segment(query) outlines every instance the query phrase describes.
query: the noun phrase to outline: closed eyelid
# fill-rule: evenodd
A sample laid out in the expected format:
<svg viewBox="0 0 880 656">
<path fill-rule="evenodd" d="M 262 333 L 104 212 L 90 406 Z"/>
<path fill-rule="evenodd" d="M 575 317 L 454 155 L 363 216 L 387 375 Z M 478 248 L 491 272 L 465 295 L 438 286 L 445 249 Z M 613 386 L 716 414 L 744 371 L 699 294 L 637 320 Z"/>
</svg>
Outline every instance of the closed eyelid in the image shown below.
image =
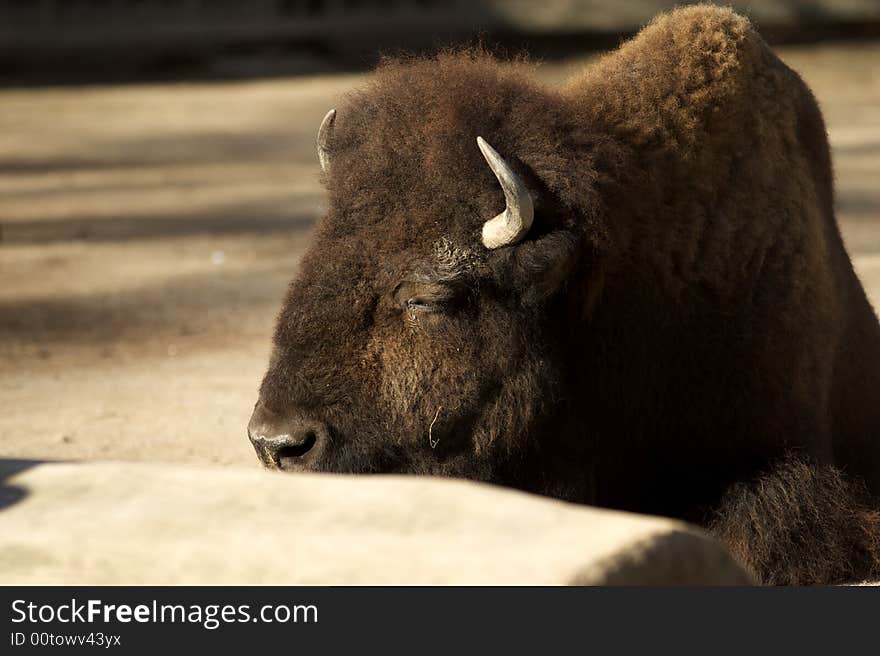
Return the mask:
<svg viewBox="0 0 880 656">
<path fill-rule="evenodd" d="M 406 281 L 397 286 L 394 294 L 395 300 L 402 305 L 415 301 L 421 304 L 441 304 L 450 300 L 456 296 L 455 290 L 448 285 L 437 283 L 423 283 Z"/>
<path fill-rule="evenodd" d="M 446 286 L 442 285 L 436 285 L 429 288 L 420 289 L 412 296 L 424 302 L 435 302 L 437 303 L 449 300 L 454 296 L 453 290 Z"/>
</svg>

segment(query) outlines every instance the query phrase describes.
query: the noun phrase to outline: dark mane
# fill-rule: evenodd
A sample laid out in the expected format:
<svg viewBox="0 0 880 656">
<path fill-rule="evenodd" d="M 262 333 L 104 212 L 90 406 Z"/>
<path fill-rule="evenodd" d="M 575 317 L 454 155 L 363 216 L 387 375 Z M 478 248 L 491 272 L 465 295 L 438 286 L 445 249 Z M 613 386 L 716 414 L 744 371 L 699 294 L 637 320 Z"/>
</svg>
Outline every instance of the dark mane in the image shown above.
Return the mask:
<svg viewBox="0 0 880 656">
<path fill-rule="evenodd" d="M 596 217 L 604 201 L 600 183 L 616 184 L 624 152 L 617 143 L 580 122 L 560 92 L 546 88 L 533 80 L 533 67 L 523 62 L 499 62 L 481 48 L 460 50 L 446 50 L 430 58 L 386 59 L 365 88 L 349 95 L 338 111 L 337 127 L 329 144 L 331 156 L 337 163 L 325 181 L 333 202 L 353 210 L 376 207 L 382 212 L 356 214 L 385 222 L 390 207 L 399 206 L 414 219 L 401 227 L 401 238 L 411 237 L 417 221 L 419 229 L 433 228 L 422 224 L 421 217 L 435 216 L 446 208 L 469 208 L 470 215 L 446 222 L 435 222 L 436 238 L 443 236 L 478 243 L 481 223 L 500 209 L 495 181 L 475 145 L 476 136 L 483 136 L 512 161 L 518 163 L 540 191 L 537 202 L 560 202 L 571 211 L 569 221 L 583 223 L 588 217 Z M 591 226 L 586 226 L 597 240 L 603 229 L 596 218 Z"/>
</svg>

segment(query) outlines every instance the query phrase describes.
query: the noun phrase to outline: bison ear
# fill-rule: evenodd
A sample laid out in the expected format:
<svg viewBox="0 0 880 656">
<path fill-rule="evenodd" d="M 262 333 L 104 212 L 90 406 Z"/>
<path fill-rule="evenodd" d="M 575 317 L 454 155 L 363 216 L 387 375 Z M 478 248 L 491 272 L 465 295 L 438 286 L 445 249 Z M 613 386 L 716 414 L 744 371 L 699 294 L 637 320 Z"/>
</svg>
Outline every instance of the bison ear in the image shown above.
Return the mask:
<svg viewBox="0 0 880 656">
<path fill-rule="evenodd" d="M 578 266 L 582 249 L 580 240 L 576 234 L 564 229 L 557 229 L 532 240 L 524 241 L 513 249 L 506 264 L 506 276 L 517 288 L 524 303 L 531 304 L 544 302 L 557 293 L 573 275 Z"/>
</svg>

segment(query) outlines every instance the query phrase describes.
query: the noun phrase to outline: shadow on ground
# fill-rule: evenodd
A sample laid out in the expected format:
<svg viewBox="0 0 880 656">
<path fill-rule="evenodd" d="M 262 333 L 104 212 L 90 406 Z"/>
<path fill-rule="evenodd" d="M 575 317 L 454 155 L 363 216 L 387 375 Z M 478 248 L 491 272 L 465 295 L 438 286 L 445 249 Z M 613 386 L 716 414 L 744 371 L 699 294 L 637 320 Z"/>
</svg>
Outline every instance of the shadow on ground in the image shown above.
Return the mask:
<svg viewBox="0 0 880 656">
<path fill-rule="evenodd" d="M 4 459 L 0 459 L 0 511 L 22 500 L 27 494 L 26 490 L 8 483 L 8 479 L 17 474 L 42 463 L 44 461 L 32 460 Z"/>
</svg>

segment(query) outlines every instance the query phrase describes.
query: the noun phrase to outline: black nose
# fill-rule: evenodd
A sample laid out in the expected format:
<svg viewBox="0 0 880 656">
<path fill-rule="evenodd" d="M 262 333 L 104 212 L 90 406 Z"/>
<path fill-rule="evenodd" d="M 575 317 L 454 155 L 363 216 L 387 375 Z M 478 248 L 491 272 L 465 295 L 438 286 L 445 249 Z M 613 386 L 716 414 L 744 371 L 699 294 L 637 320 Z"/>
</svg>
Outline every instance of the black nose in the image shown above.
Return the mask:
<svg viewBox="0 0 880 656">
<path fill-rule="evenodd" d="M 269 410 L 262 402 L 258 402 L 248 425 L 248 435 L 256 451 L 258 457 L 267 468 L 294 471 L 309 469 L 328 440 L 329 432 L 327 425 L 320 421 L 296 415 L 286 416 Z"/>
</svg>

